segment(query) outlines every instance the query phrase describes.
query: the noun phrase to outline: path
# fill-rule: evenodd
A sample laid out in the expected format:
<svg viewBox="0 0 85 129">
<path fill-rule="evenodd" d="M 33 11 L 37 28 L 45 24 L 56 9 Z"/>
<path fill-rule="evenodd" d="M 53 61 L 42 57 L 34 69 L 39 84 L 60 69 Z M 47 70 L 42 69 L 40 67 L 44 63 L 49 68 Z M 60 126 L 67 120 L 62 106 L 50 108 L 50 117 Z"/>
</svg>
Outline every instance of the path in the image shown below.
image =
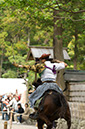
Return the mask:
<svg viewBox="0 0 85 129">
<path fill-rule="evenodd" d="M 13 122 L 12 127 L 12 129 L 37 129 L 37 127 L 33 125 L 32 127 L 32 125 L 20 124 L 14 124 Z M 1 120 L 1 117 L 0 120 L 0 129 L 4 129 L 4 122 L 6 121 Z M 9 126 L 9 121 L 8 123 L 8 128 L 6 129 L 10 129 Z"/>
</svg>

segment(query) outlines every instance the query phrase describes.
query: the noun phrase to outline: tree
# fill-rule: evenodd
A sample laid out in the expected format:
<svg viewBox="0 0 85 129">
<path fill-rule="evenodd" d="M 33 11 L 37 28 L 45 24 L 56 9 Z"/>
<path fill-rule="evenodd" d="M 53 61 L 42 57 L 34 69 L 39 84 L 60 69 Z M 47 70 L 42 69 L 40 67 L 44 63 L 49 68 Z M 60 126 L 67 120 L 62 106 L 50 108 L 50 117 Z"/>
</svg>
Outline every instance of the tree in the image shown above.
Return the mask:
<svg viewBox="0 0 85 129">
<path fill-rule="evenodd" d="M 35 0 L 37 1 L 31 0 L 11 0 L 13 1 L 7 0 L 5 0 L 1 2 L 1 6 L 2 8 L 1 10 L 2 14 L 4 13 L 4 15 L 2 15 L 1 16 L 3 20 L 1 26 L 4 27 L 3 31 L 7 32 L 8 35 L 5 40 L 6 41 L 10 42 L 10 44 L 12 44 L 7 46 L 12 46 L 13 43 L 14 53 L 14 54 L 20 56 L 19 58 L 23 55 L 24 55 L 22 50 L 16 49 L 17 43 L 22 49 L 21 45 L 25 40 L 26 44 L 29 36 L 29 31 L 30 33 L 30 37 L 31 45 L 44 45 L 48 46 L 48 45 L 52 46 L 53 44 L 54 48 L 54 54 L 55 58 L 60 59 L 58 60 L 63 60 L 63 56 L 62 51 L 63 47 L 67 47 L 68 46 L 70 52 L 71 47 L 70 49 L 69 45 L 70 43 L 73 44 L 73 52 L 72 59 L 74 62 L 74 67 L 75 69 L 79 69 L 79 65 L 80 60 L 84 61 L 84 55 L 83 50 L 82 52 L 83 54 L 81 54 L 83 59 L 79 58 L 77 54 L 76 55 L 77 51 L 81 52 L 80 47 L 79 49 L 80 43 L 78 42 L 83 42 L 85 33 L 83 27 L 84 29 L 85 23 L 85 11 L 84 6 L 85 2 L 84 0 L 80 1 L 82 0 L 76 1 L 78 0 L 73 1 L 63 0 L 65 1 L 55 0 Z M 12 47 L 8 47 L 8 50 L 12 50 Z M 73 43 L 70 42 L 73 41 L 73 40 L 75 36 L 75 39 Z M 9 59 L 11 59 L 10 56 L 12 54 L 9 54 Z M 5 12 L 7 12 L 7 16 L 6 14 Z M 80 68 L 84 68 L 82 67 L 84 66 L 80 67 Z M 63 82 L 61 85 L 63 86 Z M 7 56 L 8 58 L 8 53 Z M 11 30 L 10 28 L 11 26 Z M 18 52 L 19 50 L 19 54 Z"/>
<path fill-rule="evenodd" d="M 1 46 L 0 50 L 0 54 L 1 66 L 0 64 L 1 69 L 0 76 L 3 74 L 7 74 L 5 73 L 8 72 L 13 73 L 12 72 L 14 70 L 15 72 L 15 69 L 17 73 L 17 69 L 14 68 L 11 63 L 14 61 L 13 56 L 16 55 L 15 58 L 17 62 L 23 62 L 21 63 L 25 62 L 27 54 L 28 49 L 27 44 L 26 42 L 28 37 L 27 30 L 27 25 L 23 24 L 26 22 L 26 14 L 23 13 L 25 12 L 20 12 L 20 10 L 14 8 L 14 7 L 12 8 L 8 6 L 2 1 L 2 3 L 0 3 L 0 8 L 1 6 L 0 13 L 1 17 L 0 24 L 0 46 Z M 10 72 L 10 67 L 13 69 L 12 71 Z M 24 16 L 22 18 L 17 16 L 22 16 L 20 15 Z M 16 75 L 20 74 L 18 70 L 18 74 Z M 15 16 L 13 14 L 14 12 Z"/>
</svg>

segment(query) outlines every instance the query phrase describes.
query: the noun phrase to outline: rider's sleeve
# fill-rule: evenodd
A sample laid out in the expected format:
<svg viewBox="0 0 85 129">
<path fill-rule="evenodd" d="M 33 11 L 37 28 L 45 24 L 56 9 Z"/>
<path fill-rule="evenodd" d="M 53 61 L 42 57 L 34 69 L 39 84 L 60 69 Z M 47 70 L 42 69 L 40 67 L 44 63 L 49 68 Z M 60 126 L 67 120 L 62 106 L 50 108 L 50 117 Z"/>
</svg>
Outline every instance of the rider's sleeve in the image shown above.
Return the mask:
<svg viewBox="0 0 85 129">
<path fill-rule="evenodd" d="M 45 65 L 43 64 L 30 65 L 19 65 L 15 63 L 12 64 L 16 67 L 18 67 L 22 66 L 22 68 L 27 68 L 25 69 L 31 70 L 38 73 L 42 73 L 44 71 L 45 67 Z"/>
<path fill-rule="evenodd" d="M 63 62 L 61 63 L 53 63 L 55 64 L 55 68 L 56 72 L 58 70 L 60 70 L 65 68 L 65 64 Z"/>
<path fill-rule="evenodd" d="M 44 71 L 45 67 L 45 65 L 43 64 L 38 64 L 34 65 L 24 65 L 25 69 L 27 66 L 27 69 L 31 70 L 38 73 L 42 73 Z"/>
<path fill-rule="evenodd" d="M 35 72 L 36 72 L 36 65 L 31 65 L 33 66 L 27 65 L 20 65 L 16 63 L 14 63 L 12 64 L 16 67 L 20 67 L 25 68 L 29 70 L 31 70 Z"/>
</svg>

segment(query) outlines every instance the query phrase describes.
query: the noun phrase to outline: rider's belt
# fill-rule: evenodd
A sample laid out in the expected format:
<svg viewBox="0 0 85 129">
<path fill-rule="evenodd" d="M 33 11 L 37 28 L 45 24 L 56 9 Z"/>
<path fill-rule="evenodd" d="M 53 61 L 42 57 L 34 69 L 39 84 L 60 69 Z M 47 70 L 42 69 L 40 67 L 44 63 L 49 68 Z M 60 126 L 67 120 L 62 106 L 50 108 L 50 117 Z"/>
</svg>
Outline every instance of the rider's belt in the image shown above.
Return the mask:
<svg viewBox="0 0 85 129">
<path fill-rule="evenodd" d="M 56 83 L 56 81 L 44 81 L 41 83 L 46 83 L 44 82 L 49 83 Z"/>
</svg>

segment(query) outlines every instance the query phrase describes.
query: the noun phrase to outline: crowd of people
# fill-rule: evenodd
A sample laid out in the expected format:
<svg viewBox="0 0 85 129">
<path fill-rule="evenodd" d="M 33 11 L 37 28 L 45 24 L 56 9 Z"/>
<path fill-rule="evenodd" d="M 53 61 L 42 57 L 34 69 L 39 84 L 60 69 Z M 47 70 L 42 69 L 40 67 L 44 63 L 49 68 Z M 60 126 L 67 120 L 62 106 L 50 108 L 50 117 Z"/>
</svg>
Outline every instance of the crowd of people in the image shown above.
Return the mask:
<svg viewBox="0 0 85 129">
<path fill-rule="evenodd" d="M 0 104 L 2 116 L 2 120 L 5 120 L 10 121 L 11 117 L 10 118 L 11 115 L 11 111 L 12 113 L 12 121 L 15 123 L 21 123 L 25 121 L 29 118 L 30 110 L 28 103 L 25 103 L 24 106 L 21 102 L 21 94 L 17 95 L 19 94 L 15 94 L 11 93 L 12 94 L 6 95 L 7 94 L 0 96 Z"/>
</svg>

